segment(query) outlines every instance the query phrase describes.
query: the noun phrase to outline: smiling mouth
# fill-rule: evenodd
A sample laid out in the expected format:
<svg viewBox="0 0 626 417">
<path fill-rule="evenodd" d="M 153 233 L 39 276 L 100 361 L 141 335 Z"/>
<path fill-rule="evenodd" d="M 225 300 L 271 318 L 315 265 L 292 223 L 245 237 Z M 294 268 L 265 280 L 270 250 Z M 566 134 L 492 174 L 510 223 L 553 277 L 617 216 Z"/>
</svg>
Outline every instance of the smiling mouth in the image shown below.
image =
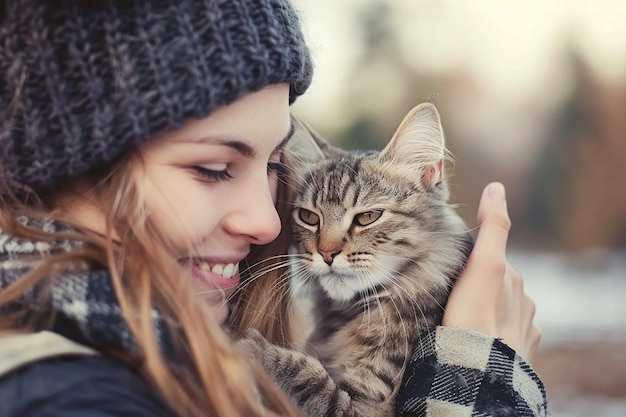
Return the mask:
<svg viewBox="0 0 626 417">
<path fill-rule="evenodd" d="M 199 266 L 203 272 L 211 272 L 218 275 L 222 276 L 225 278 L 231 278 L 239 274 L 239 263 L 230 263 L 226 264 L 218 263 L 211 264 L 205 261 L 194 260 L 194 265 Z"/>
<path fill-rule="evenodd" d="M 231 264 L 233 263 L 225 264 L 216 264 L 212 266 L 205 262 L 202 262 L 200 266 L 205 271 L 210 269 L 211 272 L 222 276 L 226 278 L 230 278 L 239 274 L 239 263 Z"/>
<path fill-rule="evenodd" d="M 192 267 L 199 268 L 202 272 L 206 273 L 210 272 L 228 279 L 234 277 L 238 276 L 239 272 L 239 262 L 235 263 L 211 263 L 201 259 L 187 258 L 179 260 L 179 264 L 185 267 Z"/>
</svg>

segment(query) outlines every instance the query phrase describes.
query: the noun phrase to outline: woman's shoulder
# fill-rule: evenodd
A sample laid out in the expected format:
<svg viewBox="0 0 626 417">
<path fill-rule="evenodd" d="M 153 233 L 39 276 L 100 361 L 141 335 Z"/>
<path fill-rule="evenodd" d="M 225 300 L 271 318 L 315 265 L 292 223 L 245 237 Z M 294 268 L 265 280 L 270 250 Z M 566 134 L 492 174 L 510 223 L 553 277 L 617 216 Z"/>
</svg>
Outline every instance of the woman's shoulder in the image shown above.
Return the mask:
<svg viewBox="0 0 626 417">
<path fill-rule="evenodd" d="M 48 358 L 30 363 L 15 369 L 0 377 L 0 417 L 24 417 L 44 415 L 52 417 L 59 416 L 72 417 L 77 416 L 100 417 L 131 416 L 144 417 L 173 416 L 157 394 L 142 377 L 116 359 L 102 355 L 68 355 Z"/>
</svg>

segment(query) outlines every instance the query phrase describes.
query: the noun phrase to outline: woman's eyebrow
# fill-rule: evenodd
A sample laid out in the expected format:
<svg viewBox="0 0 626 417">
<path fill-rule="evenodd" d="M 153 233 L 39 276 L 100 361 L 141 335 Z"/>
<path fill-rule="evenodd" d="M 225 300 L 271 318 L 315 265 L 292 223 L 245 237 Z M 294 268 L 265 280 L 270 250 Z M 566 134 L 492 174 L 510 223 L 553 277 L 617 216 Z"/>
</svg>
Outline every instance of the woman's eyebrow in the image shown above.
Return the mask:
<svg viewBox="0 0 626 417">
<path fill-rule="evenodd" d="M 195 143 L 201 143 L 214 144 L 221 145 L 229 147 L 233 149 L 243 156 L 247 158 L 251 158 L 255 157 L 256 153 L 254 149 L 246 142 L 235 137 L 225 136 L 205 136 L 207 137 L 194 138 L 190 138 L 185 140 L 186 142 Z"/>
<path fill-rule="evenodd" d="M 256 155 L 255 149 L 246 142 L 235 137 L 223 136 L 206 136 L 208 137 L 194 138 L 187 138 L 183 141 L 193 143 L 208 143 L 222 145 L 229 147 L 237 151 L 238 153 L 247 158 L 254 158 Z M 293 137 L 295 131 L 295 127 L 293 123 L 291 123 L 287 134 L 275 148 L 274 151 L 281 149 L 286 146 L 287 142 Z"/>
</svg>

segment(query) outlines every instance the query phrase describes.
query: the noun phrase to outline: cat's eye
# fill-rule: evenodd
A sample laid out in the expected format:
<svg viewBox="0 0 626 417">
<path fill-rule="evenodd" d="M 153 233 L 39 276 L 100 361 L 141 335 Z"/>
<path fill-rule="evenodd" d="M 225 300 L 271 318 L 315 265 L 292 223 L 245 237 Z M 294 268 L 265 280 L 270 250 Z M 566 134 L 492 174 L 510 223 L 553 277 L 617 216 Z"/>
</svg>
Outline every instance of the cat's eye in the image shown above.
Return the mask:
<svg viewBox="0 0 626 417">
<path fill-rule="evenodd" d="M 316 226 L 318 225 L 320 220 L 319 216 L 315 213 L 309 210 L 303 208 L 299 208 L 298 215 L 300 220 L 306 224 L 312 226 Z"/>
<path fill-rule="evenodd" d="M 354 218 L 354 224 L 361 226 L 365 226 L 369 225 L 373 223 L 381 217 L 383 210 L 373 210 L 357 214 Z"/>
</svg>

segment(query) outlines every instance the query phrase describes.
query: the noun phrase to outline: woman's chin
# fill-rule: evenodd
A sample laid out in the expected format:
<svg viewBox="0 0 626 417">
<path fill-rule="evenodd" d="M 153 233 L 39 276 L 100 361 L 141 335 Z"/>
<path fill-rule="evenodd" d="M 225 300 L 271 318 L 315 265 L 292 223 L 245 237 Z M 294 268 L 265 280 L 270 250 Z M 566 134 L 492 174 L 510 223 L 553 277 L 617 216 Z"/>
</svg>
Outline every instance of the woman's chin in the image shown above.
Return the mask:
<svg viewBox="0 0 626 417">
<path fill-rule="evenodd" d="M 223 325 L 228 317 L 229 313 L 229 307 L 227 303 L 225 303 L 220 307 L 218 307 L 214 314 L 214 316 L 217 321 L 220 325 Z"/>
<path fill-rule="evenodd" d="M 219 324 L 223 324 L 228 317 L 229 313 L 229 306 L 223 293 L 214 292 L 210 294 L 204 293 L 206 294 L 199 293 L 200 300 L 207 306 L 210 312 Z"/>
</svg>

